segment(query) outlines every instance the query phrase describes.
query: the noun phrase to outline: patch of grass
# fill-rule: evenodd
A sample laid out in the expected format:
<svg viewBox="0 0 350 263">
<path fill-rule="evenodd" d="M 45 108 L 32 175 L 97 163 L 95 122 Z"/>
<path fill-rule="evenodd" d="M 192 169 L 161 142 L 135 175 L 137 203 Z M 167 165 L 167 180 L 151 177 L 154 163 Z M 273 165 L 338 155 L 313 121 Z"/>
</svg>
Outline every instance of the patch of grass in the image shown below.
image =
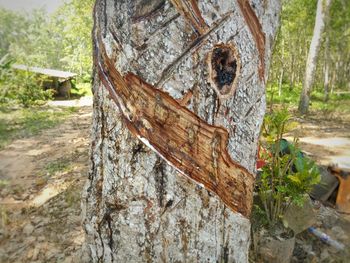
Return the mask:
<svg viewBox="0 0 350 263">
<path fill-rule="evenodd" d="M 331 113 L 346 114 L 350 114 L 350 94 L 345 93 L 341 94 L 334 93 L 329 95 L 329 100 L 324 102 L 324 94 L 321 86 L 318 88 L 314 88 L 311 94 L 311 98 L 310 111 L 319 111 L 323 113 Z M 278 86 L 271 84 L 267 88 L 267 99 L 269 106 L 271 103 L 279 105 L 282 105 L 289 108 L 291 107 L 295 109 L 298 107 L 299 99 L 302 88 L 301 84 L 296 85 L 292 90 L 288 84 L 283 84 L 282 89 L 281 96 L 278 95 Z"/>
<path fill-rule="evenodd" d="M 74 205 L 80 204 L 80 200 L 81 196 L 80 191 L 76 191 L 75 187 L 73 186 L 71 186 L 65 193 L 65 200 L 68 206 L 71 207 Z"/>
<path fill-rule="evenodd" d="M 0 218 L 1 216 L 0 224 L 0 228 L 4 228 L 5 226 L 9 224 L 9 217 L 8 212 L 6 208 L 7 207 L 1 206 L 0 207 Z"/>
<path fill-rule="evenodd" d="M 77 108 L 73 107 L 65 108 L 36 107 L 35 107 L 30 108 L 24 108 L 16 109 L 0 108 L 0 150 L 4 147 L 14 139 L 22 138 L 32 136 L 37 134 L 41 131 L 45 129 L 51 128 L 55 126 L 60 123 L 73 113 L 77 111 Z"/>
<path fill-rule="evenodd" d="M 0 179 L 0 190 L 6 187 L 9 183 L 7 180 Z"/>
<path fill-rule="evenodd" d="M 72 166 L 72 160 L 67 158 L 62 158 L 57 160 L 56 160 L 47 164 L 44 169 L 44 172 L 49 175 L 53 175 L 58 172 L 67 172 L 71 170 Z"/>
</svg>

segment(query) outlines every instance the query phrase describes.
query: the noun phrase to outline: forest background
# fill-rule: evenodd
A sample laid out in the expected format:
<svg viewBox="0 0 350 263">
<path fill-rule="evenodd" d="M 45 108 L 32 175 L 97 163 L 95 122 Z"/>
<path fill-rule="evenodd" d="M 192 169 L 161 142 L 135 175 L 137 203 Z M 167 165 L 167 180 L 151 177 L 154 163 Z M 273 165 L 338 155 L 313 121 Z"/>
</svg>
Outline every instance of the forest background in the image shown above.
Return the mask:
<svg viewBox="0 0 350 263">
<path fill-rule="evenodd" d="M 2 70 L 10 63 L 23 64 L 30 66 L 70 71 L 78 74 L 76 89 L 77 94 L 90 94 L 90 89 L 92 62 L 92 44 L 91 37 L 93 0 L 72 0 L 66 2 L 53 13 L 47 14 L 44 9 L 36 9 L 30 13 L 17 13 L 4 9 L 0 9 L 0 55 Z M 287 106 L 297 106 L 305 74 L 307 57 L 314 28 L 317 0 L 285 0 L 283 4 L 280 29 L 278 33 L 268 80 L 267 90 L 269 103 L 281 103 Z M 350 111 L 346 104 L 338 102 L 350 99 L 350 84 L 348 76 L 350 75 L 350 14 L 350 2 L 345 0 L 333 0 L 326 18 L 322 41 L 317 58 L 317 64 L 312 88 L 310 110 L 333 111 L 341 113 Z M 0 102 L 5 103 L 18 99 L 15 92 L 20 92 L 16 84 L 23 83 L 23 76 L 19 77 L 17 72 L 2 71 L 0 78 Z"/>
</svg>

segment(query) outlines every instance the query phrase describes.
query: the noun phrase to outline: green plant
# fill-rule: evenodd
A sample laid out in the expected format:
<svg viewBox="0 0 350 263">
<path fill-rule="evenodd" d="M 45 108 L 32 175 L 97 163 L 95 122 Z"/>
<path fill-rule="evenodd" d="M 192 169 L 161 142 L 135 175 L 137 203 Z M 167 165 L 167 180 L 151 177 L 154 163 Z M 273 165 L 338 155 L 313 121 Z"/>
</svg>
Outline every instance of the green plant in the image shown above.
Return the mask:
<svg viewBox="0 0 350 263">
<path fill-rule="evenodd" d="M 292 122 L 289 113 L 284 109 L 270 114 L 265 117 L 262 134 L 261 147 L 264 149 L 261 154 L 266 163 L 262 168 L 261 175 L 257 185 L 258 193 L 268 224 L 271 227 L 278 223 L 291 203 L 302 205 L 304 200 L 305 194 L 309 192 L 312 186 L 319 182 L 320 178 L 317 167 L 313 161 L 309 159 L 298 149 L 297 144 L 298 141 L 295 137 L 292 144 L 283 139 L 283 135 L 289 130 L 295 127 L 296 123 Z"/>
<path fill-rule="evenodd" d="M 44 76 L 39 76 L 35 74 L 28 71 L 19 70 L 15 70 L 12 68 L 13 60 L 6 55 L 0 59 L 0 103 L 6 104 L 12 101 L 19 102 L 22 106 L 27 107 L 40 104 L 45 101 L 52 98 L 53 94 L 51 90 L 43 90 L 43 83 L 49 80 Z"/>
<path fill-rule="evenodd" d="M 39 105 L 47 100 L 51 99 L 53 94 L 52 90 L 44 90 L 42 84 L 46 81 L 46 77 L 36 75 L 30 72 L 26 71 L 17 71 L 14 75 L 10 82 L 13 87 L 14 97 L 22 106 L 27 107 L 34 105 Z"/>
<path fill-rule="evenodd" d="M 73 82 L 74 84 L 74 88 L 72 88 L 71 92 L 71 96 L 74 97 L 91 96 L 92 96 L 92 94 L 91 83 L 83 83 L 81 82 L 77 83 Z"/>
<path fill-rule="evenodd" d="M 11 66 L 13 62 L 13 60 L 9 57 L 8 53 L 1 58 L 0 59 L 0 103 L 3 104 L 7 102 L 8 100 L 8 96 L 10 92 L 8 83 L 7 83 L 10 78 L 11 80 L 13 73 Z"/>
<path fill-rule="evenodd" d="M 7 224 L 8 225 L 10 221 L 9 222 L 9 217 L 7 209 L 3 206 L 0 206 L 0 216 L 1 214 L 0 228 L 4 228 Z"/>
<path fill-rule="evenodd" d="M 48 175 L 53 175 L 58 172 L 66 172 L 70 171 L 73 167 L 72 166 L 71 160 L 72 159 L 64 157 L 54 161 L 47 164 L 44 170 Z"/>
</svg>

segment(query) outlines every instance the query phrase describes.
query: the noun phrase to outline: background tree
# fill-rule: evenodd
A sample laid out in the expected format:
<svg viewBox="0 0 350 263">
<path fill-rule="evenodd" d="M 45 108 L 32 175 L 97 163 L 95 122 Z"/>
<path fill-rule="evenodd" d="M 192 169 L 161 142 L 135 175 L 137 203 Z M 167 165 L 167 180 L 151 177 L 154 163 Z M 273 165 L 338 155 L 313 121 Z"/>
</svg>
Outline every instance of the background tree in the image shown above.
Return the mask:
<svg viewBox="0 0 350 263">
<path fill-rule="evenodd" d="M 84 1 L 80 0 L 67 1 L 52 15 L 47 15 L 43 9 L 35 10 L 31 14 L 22 13 L 18 14 L 4 9 L 0 9 L 0 36 L 1 40 L 0 47 L 0 58 L 6 57 L 6 61 L 11 61 L 11 64 L 23 64 L 30 66 L 70 71 L 78 73 L 76 91 L 79 94 L 84 94 L 89 92 L 90 87 L 92 64 L 92 45 L 91 41 L 92 13 L 93 0 Z M 33 73 L 30 77 L 23 77 L 26 75 L 16 70 L 6 69 L 6 72 L 11 72 L 11 74 L 1 74 L 7 78 L 3 78 L 0 82 L 0 103 L 5 104 L 14 102 L 23 104 L 25 102 L 36 103 L 39 97 L 42 102 L 50 98 L 49 93 L 43 93 L 40 85 L 37 84 L 41 82 Z"/>
<path fill-rule="evenodd" d="M 75 72 L 82 77 L 87 78 L 91 77 L 92 61 L 92 44 L 91 40 L 92 18 L 92 9 L 94 1 L 92 0 L 72 0 L 68 2 L 65 2 L 63 6 L 58 9 L 53 16 L 52 20 L 55 24 L 55 33 L 62 36 L 63 53 L 65 54 L 61 57 L 61 62 L 67 70 Z"/>
<path fill-rule="evenodd" d="M 17 40 L 20 34 L 20 31 L 27 27 L 27 21 L 23 19 L 24 18 L 20 15 L 13 12 L 8 11 L 4 9 L 0 8 L 0 25 L 1 23 L 0 32 L 0 57 L 4 57 L 9 51 L 10 45 Z"/>
<path fill-rule="evenodd" d="M 348 77 L 350 73 L 350 15 L 349 17 L 350 9 L 350 2 L 342 0 L 333 0 L 330 8 L 329 15 L 329 25 L 328 29 L 329 41 L 329 52 L 328 56 L 330 57 L 329 64 L 330 78 L 330 82 L 329 84 L 332 92 L 336 88 L 341 91 L 350 91 L 350 83 Z"/>
<path fill-rule="evenodd" d="M 86 251 L 93 262 L 157 262 L 162 261 L 183 262 L 205 261 L 244 262 L 248 260 L 250 225 L 249 219 L 258 136 L 265 109 L 265 85 L 273 42 L 277 28 L 279 12 L 279 1 L 260 1 L 251 6 L 248 1 L 228 1 L 217 3 L 204 1 L 181 1 L 177 0 L 127 1 L 98 0 L 95 5 L 94 48 L 94 110 L 91 157 L 91 167 L 85 193 L 84 220 L 86 235 Z"/>
<path fill-rule="evenodd" d="M 268 81 L 268 92 L 272 101 L 290 104 L 290 107 L 298 106 L 307 64 L 306 61 L 310 44 L 312 39 L 316 13 L 317 1 L 283 0 L 281 19 L 281 27 L 278 33 L 275 47 L 273 53 L 271 68 Z M 329 10 L 327 25 L 325 27 L 320 45 L 314 73 L 314 79 L 310 94 L 310 99 L 315 103 L 311 104 L 312 109 L 332 109 L 339 99 L 345 99 L 346 95 L 345 93 L 349 91 L 349 83 L 345 77 L 349 68 L 349 58 L 350 40 L 349 36 L 350 20 L 349 14 L 350 10 L 350 2 L 341 0 L 333 0 Z M 324 101 L 326 89 L 331 95 L 329 101 Z M 328 74 L 328 83 L 329 88 L 325 89 L 326 82 L 325 79 Z M 283 70 L 283 76 L 281 79 L 281 73 Z"/>
<path fill-rule="evenodd" d="M 305 68 L 307 48 L 311 40 L 312 30 L 312 26 L 314 22 L 316 5 L 316 1 L 291 0 L 289 1 L 283 1 L 281 19 L 281 24 L 273 54 L 271 69 L 269 79 L 269 83 L 278 87 L 279 93 L 279 97 L 293 90 L 297 89 L 302 80 Z M 283 69 L 283 77 L 281 80 L 280 73 Z M 284 85 L 287 89 L 283 90 Z"/>
<path fill-rule="evenodd" d="M 79 74 L 80 77 L 88 79 L 91 75 L 92 59 L 92 51 L 91 36 L 92 20 L 91 11 L 92 13 L 93 0 L 84 1 L 80 0 L 73 0 L 65 2 L 54 14 L 48 16 L 43 9 L 34 10 L 31 14 L 27 14 L 23 13 L 17 14 L 11 11 L 0 9 L 0 22 L 2 26 L 0 30 L 1 43 L 0 46 L 0 55 L 9 54 L 15 61 L 15 63 L 46 68 L 51 68 L 72 71 Z"/>
<path fill-rule="evenodd" d="M 321 42 L 321 38 L 324 27 L 326 14 L 332 0 L 318 0 L 316 14 L 315 25 L 312 40 L 310 46 L 306 64 L 305 79 L 304 77 L 303 88 L 300 96 L 299 109 L 299 113 L 304 114 L 308 112 L 310 98 L 310 94 L 313 83 L 314 77 L 314 72 L 316 68 L 317 58 Z"/>
</svg>

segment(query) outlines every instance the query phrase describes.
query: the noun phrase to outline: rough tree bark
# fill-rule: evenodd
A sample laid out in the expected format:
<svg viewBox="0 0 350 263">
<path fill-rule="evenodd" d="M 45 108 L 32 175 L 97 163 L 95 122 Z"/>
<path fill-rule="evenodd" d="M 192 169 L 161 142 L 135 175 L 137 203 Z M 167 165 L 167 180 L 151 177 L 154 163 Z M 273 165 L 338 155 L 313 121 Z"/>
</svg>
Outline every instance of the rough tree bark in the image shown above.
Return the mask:
<svg viewBox="0 0 350 263">
<path fill-rule="evenodd" d="M 265 110 L 265 84 L 273 42 L 279 18 L 280 4 L 278 0 L 252 1 L 196 0 L 126 0 L 122 1 L 96 0 L 94 14 L 94 107 L 90 172 L 84 195 L 83 211 L 86 236 L 85 251 L 92 262 L 247 262 L 250 228 L 249 215 L 251 209 L 258 135 Z"/>
<path fill-rule="evenodd" d="M 312 87 L 314 80 L 315 70 L 316 68 L 317 58 L 322 37 L 322 33 L 324 28 L 325 22 L 326 13 L 330 6 L 332 0 L 318 0 L 316 13 L 315 24 L 313 32 L 313 36 L 310 45 L 306 63 L 306 67 L 303 84 L 303 88 L 301 92 L 299 101 L 299 105 L 298 109 L 301 114 L 305 114 L 308 112 L 310 101 L 310 95 Z"/>
</svg>

